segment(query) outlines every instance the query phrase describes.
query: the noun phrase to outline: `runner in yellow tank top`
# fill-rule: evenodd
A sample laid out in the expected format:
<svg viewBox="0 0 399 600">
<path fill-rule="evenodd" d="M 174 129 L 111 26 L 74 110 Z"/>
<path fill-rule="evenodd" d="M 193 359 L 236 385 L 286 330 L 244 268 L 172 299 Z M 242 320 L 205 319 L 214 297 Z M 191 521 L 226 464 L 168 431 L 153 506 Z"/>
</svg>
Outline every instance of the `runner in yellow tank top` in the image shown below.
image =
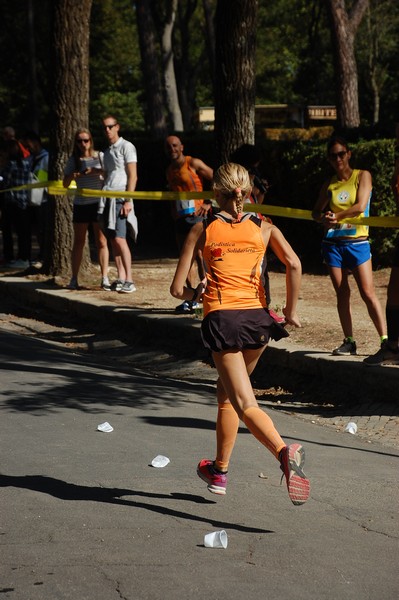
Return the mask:
<svg viewBox="0 0 399 600">
<path fill-rule="evenodd" d="M 251 191 L 249 175 L 245 168 L 232 162 L 220 167 L 214 177 L 213 187 L 221 212 L 214 216 L 210 223 L 194 225 L 186 240 L 171 287 L 171 295 L 182 300 L 198 301 L 203 295 L 205 316 L 201 328 L 204 345 L 210 349 L 219 375 L 217 386 L 218 414 L 216 428 L 216 460 L 202 459 L 198 465 L 196 474 L 207 483 L 209 492 L 222 495 L 226 493 L 228 467 L 241 419 L 252 433 L 279 461 L 286 480 L 290 499 L 295 505 L 303 504 L 309 496 L 309 482 L 303 471 L 304 451 L 300 444 L 285 445 L 269 416 L 258 406 L 249 377 L 266 347 L 270 336 L 277 340 L 284 335 L 284 328 L 275 322 L 268 312 L 260 278 L 262 260 L 268 244 L 286 267 L 286 305 L 283 310 L 287 324 L 301 327 L 296 311 L 301 279 L 301 265 L 299 259 L 280 231 L 274 226 L 253 216 L 242 215 L 244 201 Z M 194 290 L 185 285 L 188 273 L 199 249 L 203 252 L 207 276 Z"/>
</svg>

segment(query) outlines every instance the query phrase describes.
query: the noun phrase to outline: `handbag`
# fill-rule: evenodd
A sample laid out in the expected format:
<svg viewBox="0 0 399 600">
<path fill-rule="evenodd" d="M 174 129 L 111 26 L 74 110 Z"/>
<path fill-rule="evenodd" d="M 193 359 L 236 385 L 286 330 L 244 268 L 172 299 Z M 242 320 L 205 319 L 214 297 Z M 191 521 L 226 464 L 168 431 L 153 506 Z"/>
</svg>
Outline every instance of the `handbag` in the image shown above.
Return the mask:
<svg viewBox="0 0 399 600">
<path fill-rule="evenodd" d="M 28 202 L 30 206 L 38 207 L 42 204 L 44 192 L 44 188 L 42 187 L 40 188 L 31 188 L 28 192 Z M 36 175 L 32 172 L 30 172 L 29 180 L 28 183 L 31 184 L 39 183 L 40 181 Z"/>
</svg>

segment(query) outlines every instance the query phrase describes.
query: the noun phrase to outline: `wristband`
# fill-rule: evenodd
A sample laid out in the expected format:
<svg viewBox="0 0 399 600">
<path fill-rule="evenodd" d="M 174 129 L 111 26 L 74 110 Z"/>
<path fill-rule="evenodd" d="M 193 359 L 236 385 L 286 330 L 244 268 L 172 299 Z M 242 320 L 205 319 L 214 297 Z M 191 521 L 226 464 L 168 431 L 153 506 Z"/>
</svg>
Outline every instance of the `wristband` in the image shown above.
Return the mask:
<svg viewBox="0 0 399 600">
<path fill-rule="evenodd" d="M 197 299 L 199 294 L 198 288 L 192 288 L 191 286 L 187 288 L 192 291 L 193 291 L 193 295 L 191 299 L 187 301 L 192 303 L 196 302 Z"/>
</svg>

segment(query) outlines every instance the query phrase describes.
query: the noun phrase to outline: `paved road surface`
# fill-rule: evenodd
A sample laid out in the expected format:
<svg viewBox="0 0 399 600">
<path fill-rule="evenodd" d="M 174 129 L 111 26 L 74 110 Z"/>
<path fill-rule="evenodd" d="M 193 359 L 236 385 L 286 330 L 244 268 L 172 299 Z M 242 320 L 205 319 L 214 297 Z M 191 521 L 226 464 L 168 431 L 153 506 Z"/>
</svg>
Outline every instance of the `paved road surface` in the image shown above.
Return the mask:
<svg viewBox="0 0 399 600">
<path fill-rule="evenodd" d="M 108 600 L 117 599 L 146 600 L 237 599 L 332 600 L 396 600 L 399 593 L 398 556 L 398 452 L 276 411 L 270 413 L 286 441 L 301 440 L 307 449 L 307 469 L 313 489 L 308 504 L 295 508 L 289 501 L 276 461 L 243 429 L 240 433 L 231 468 L 227 497 L 214 498 L 194 473 L 197 460 L 214 454 L 214 384 L 149 377 L 145 372 L 102 362 L 100 357 L 66 353 L 50 343 L 4 332 L 0 333 L 0 361 L 2 372 L 1 494 L 2 498 L 1 593 L 12 600 Z M 226 550 L 205 549 L 203 543 L 204 533 L 223 528 L 228 532 L 229 544 Z M 153 469 L 148 463 L 160 452 L 172 460 L 165 469 Z M 97 424 L 108 421 L 115 428 L 110 434 L 96 432 Z"/>
</svg>

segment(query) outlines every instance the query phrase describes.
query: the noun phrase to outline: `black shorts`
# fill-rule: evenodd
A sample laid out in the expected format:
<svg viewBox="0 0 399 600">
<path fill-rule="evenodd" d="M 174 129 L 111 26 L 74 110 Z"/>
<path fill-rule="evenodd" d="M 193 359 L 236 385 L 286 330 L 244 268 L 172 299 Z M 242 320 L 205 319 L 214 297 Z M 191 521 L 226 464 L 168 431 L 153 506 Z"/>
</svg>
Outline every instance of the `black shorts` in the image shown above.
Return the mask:
<svg viewBox="0 0 399 600">
<path fill-rule="evenodd" d="M 223 310 L 213 311 L 208 314 L 203 321 L 201 327 L 201 333 L 203 342 L 206 348 L 214 352 L 218 352 L 230 349 L 257 349 L 267 345 L 270 338 L 276 341 L 289 335 L 283 326 L 277 323 L 270 315 L 267 309 L 261 308 L 254 309 L 230 310 Z"/>
<path fill-rule="evenodd" d="M 76 205 L 73 206 L 73 223 L 90 223 L 98 221 L 98 202 L 90 204 Z"/>
</svg>

